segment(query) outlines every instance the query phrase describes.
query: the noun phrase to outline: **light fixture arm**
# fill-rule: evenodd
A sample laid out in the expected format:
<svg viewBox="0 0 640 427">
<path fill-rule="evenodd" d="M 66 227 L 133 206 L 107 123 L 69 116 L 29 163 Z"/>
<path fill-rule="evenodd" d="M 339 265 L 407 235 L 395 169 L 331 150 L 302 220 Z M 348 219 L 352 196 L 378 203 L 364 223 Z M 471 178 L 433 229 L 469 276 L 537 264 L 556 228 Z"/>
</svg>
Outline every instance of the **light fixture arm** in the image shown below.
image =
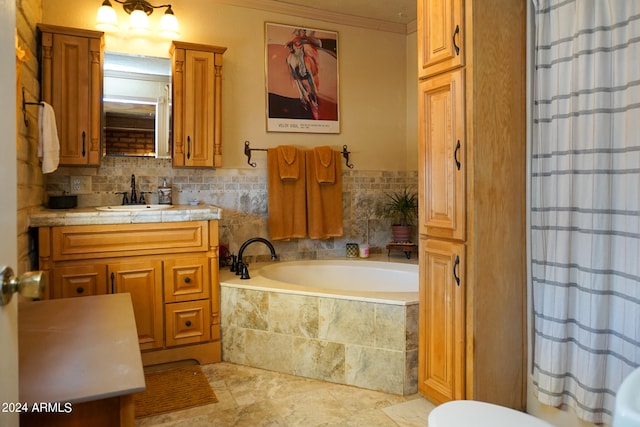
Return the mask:
<svg viewBox="0 0 640 427">
<path fill-rule="evenodd" d="M 167 4 L 155 6 L 151 4 L 145 0 L 113 0 L 116 2 L 123 5 L 123 9 L 124 9 L 126 13 L 131 14 L 135 10 L 140 10 L 144 11 L 147 15 L 151 15 L 154 9 L 163 8 L 167 8 L 166 13 L 174 14 L 171 8 L 171 4 Z"/>
</svg>

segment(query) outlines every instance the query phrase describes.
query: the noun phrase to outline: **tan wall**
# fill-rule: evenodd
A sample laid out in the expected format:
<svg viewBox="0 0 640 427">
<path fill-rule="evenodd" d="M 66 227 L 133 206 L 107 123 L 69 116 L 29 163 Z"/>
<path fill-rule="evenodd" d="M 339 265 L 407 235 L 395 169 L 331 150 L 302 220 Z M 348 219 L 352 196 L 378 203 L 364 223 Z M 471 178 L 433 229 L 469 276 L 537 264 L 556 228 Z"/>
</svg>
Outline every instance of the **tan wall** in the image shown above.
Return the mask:
<svg viewBox="0 0 640 427">
<path fill-rule="evenodd" d="M 21 110 L 17 112 L 17 172 L 18 244 L 18 271 L 25 272 L 32 268 L 29 259 L 31 249 L 28 234 L 28 213 L 30 208 L 41 205 L 44 197 L 43 177 L 37 155 L 37 142 L 38 130 L 37 119 L 39 106 L 27 106 L 26 111 L 30 126 L 26 126 Z M 16 29 L 20 45 L 27 51 L 27 58 L 20 68 L 19 85 L 25 90 L 25 100 L 30 101 L 39 101 L 39 93 L 37 51 L 37 43 L 35 31 L 35 25 L 42 20 L 42 9 L 40 0 L 23 0 L 16 3 Z M 22 94 L 19 86 L 18 102 L 21 102 Z"/>
<path fill-rule="evenodd" d="M 415 70 L 415 59 L 407 60 L 408 52 L 415 58 L 415 49 L 407 51 L 407 34 L 379 31 L 223 4 L 209 0 L 174 0 L 171 5 L 180 22 L 181 40 L 228 47 L 224 57 L 223 82 L 223 168 L 248 168 L 243 152 L 244 140 L 250 140 L 253 147 L 268 147 L 284 144 L 307 146 L 329 145 L 337 147 L 347 144 L 353 156 L 353 161 L 360 170 L 406 170 L 408 157 L 414 159 L 417 136 L 412 134 L 411 144 L 407 140 L 407 117 L 416 114 L 415 103 L 407 104 L 407 62 Z M 339 63 L 341 131 L 339 135 L 267 133 L 265 129 L 264 22 L 293 24 L 339 32 Z M 71 9 L 67 0 L 44 0 L 43 21 L 50 24 L 94 29 L 96 12 L 99 5 L 95 0 L 76 0 Z M 105 40 L 105 50 L 163 56 L 168 56 L 168 42 L 156 39 L 138 39 L 108 35 Z M 113 3 L 122 24 L 128 17 L 119 5 Z M 159 19 L 161 11 L 151 15 L 152 23 Z M 260 162 L 259 167 L 264 167 L 265 162 Z"/>
<path fill-rule="evenodd" d="M 266 153 L 256 152 L 252 159 L 258 166 L 254 169 L 249 166 L 243 152 L 245 139 L 251 141 L 252 147 L 265 148 L 286 144 L 308 148 L 321 145 L 329 145 L 338 149 L 347 144 L 355 169 L 343 167 L 345 182 L 343 189 L 345 236 L 327 241 L 312 241 L 305 239 L 277 246 L 283 257 L 320 257 L 342 255 L 346 241 L 364 242 L 368 237 L 373 251 L 380 251 L 390 239 L 388 221 L 381 212 L 387 193 L 416 187 L 417 156 L 415 31 L 411 34 L 376 30 L 279 13 L 225 4 L 211 0 L 174 0 L 171 5 L 181 24 L 181 40 L 227 47 L 223 69 L 223 169 L 198 171 L 171 169 L 167 161 L 148 159 L 104 159 L 100 168 L 62 168 L 46 177 L 46 192 L 70 191 L 70 177 L 79 178 L 84 183 L 78 199 L 81 206 L 119 203 L 113 192 L 127 190 L 127 183 L 121 178 L 135 172 L 142 191 L 151 191 L 151 201 L 155 200 L 155 190 L 165 176 L 174 187 L 174 200 L 182 204 L 192 197 L 222 207 L 221 238 L 233 251 L 244 239 L 257 235 L 269 235 L 266 226 Z M 265 125 L 264 22 L 298 25 L 338 32 L 341 134 L 266 133 Z M 55 25 L 93 29 L 98 5 L 94 0 L 77 0 L 71 10 L 65 0 L 43 0 L 43 22 Z M 151 38 L 130 38 L 123 33 L 105 36 L 105 50 L 168 57 L 169 41 Z M 113 3 L 122 24 L 128 17 L 117 4 Z M 151 25 L 157 24 L 161 13 L 151 15 Z"/>
</svg>

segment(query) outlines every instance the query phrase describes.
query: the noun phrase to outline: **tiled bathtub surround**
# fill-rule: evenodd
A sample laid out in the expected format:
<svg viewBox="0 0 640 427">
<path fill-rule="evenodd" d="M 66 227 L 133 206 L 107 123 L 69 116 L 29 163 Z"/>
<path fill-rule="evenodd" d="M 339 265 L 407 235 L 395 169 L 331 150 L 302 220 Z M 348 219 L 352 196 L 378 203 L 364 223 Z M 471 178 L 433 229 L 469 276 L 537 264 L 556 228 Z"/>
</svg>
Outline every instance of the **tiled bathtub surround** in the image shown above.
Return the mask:
<svg viewBox="0 0 640 427">
<path fill-rule="evenodd" d="M 221 289 L 223 360 L 244 365 L 401 395 L 417 393 L 417 326 L 418 304 L 399 305 L 237 288 L 223 284 Z"/>
<path fill-rule="evenodd" d="M 63 191 L 78 193 L 79 207 L 119 204 L 122 197 L 114 192 L 129 191 L 131 173 L 135 173 L 139 191 L 151 192 L 147 197 L 151 203 L 157 203 L 157 190 L 165 177 L 173 189 L 173 204 L 187 204 L 190 199 L 198 199 L 201 204 L 209 204 L 221 207 L 223 211 L 220 223 L 220 243 L 228 244 L 231 251 L 237 253 L 239 246 L 248 238 L 257 236 L 268 237 L 267 218 L 267 180 L 266 169 L 176 169 L 171 167 L 171 160 L 106 157 L 101 160 L 101 168 L 61 168 L 52 174 L 46 175 L 46 193 L 59 194 Z M 344 256 L 347 242 L 364 243 L 368 240 L 372 253 L 383 251 L 390 238 L 390 219 L 384 214 L 385 194 L 402 190 L 406 187 L 417 189 L 417 171 L 366 171 L 343 168 L 343 201 L 344 237 L 325 240 L 298 239 L 287 242 L 276 242 L 276 248 L 281 260 L 306 259 L 322 259 Z M 249 247 L 246 255 L 265 255 L 269 252 L 261 244 Z M 72 180 L 79 177 L 80 190 L 72 189 Z"/>
</svg>

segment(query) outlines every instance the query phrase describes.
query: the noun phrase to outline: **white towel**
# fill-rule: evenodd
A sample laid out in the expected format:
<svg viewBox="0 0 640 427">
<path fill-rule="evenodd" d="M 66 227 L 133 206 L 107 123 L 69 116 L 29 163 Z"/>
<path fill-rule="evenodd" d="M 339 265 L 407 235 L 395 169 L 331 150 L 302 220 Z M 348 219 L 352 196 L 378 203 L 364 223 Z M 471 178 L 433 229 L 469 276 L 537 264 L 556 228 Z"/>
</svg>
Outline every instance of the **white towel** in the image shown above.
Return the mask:
<svg viewBox="0 0 640 427">
<path fill-rule="evenodd" d="M 57 169 L 59 162 L 59 154 L 60 148 L 56 123 L 54 110 L 48 103 L 42 102 L 39 113 L 39 138 L 37 155 L 42 159 L 42 173 L 49 173 L 53 172 Z"/>
</svg>

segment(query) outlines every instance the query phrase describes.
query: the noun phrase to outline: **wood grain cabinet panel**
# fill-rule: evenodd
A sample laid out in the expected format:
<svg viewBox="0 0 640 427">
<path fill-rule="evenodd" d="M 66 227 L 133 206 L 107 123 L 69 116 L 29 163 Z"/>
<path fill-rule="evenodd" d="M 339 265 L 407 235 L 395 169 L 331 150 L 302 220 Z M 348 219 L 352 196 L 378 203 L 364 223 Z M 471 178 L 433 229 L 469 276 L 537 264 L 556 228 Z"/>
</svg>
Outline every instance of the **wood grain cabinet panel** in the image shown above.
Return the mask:
<svg viewBox="0 0 640 427">
<path fill-rule="evenodd" d="M 178 303 L 166 304 L 165 308 L 166 312 L 165 316 L 166 322 L 166 334 L 167 346 L 173 346 L 191 344 L 209 340 L 211 336 L 211 318 L 208 300 L 201 300 Z"/>
<path fill-rule="evenodd" d="M 221 47 L 173 41 L 170 50 L 172 57 L 172 83 L 173 93 L 172 100 L 173 112 L 172 116 L 173 132 L 173 167 L 220 167 L 222 163 L 221 101 L 222 79 L 222 59 L 226 48 Z"/>
<path fill-rule="evenodd" d="M 465 240 L 466 222 L 466 195 L 465 191 L 466 161 L 465 155 L 466 141 L 464 74 L 463 70 L 456 70 L 420 82 L 419 127 L 420 137 L 420 161 L 429 167 L 420 168 L 420 180 L 422 187 L 430 190 L 419 192 L 419 204 L 422 208 L 419 217 L 419 229 L 421 234 L 459 240 Z"/>
<path fill-rule="evenodd" d="M 464 38 L 465 34 L 464 15 L 464 0 L 417 0 L 418 22 L 418 63 L 419 67 L 418 74 L 420 78 L 424 78 L 459 67 L 464 65 L 465 57 Z"/>
<path fill-rule="evenodd" d="M 175 302 L 209 298 L 211 285 L 208 260 L 205 256 L 200 257 L 192 257 L 167 259 L 164 263 L 164 292 L 165 302 Z"/>
<path fill-rule="evenodd" d="M 57 284 L 52 288 L 53 294 L 53 298 L 65 298 L 105 294 L 107 293 L 106 264 L 97 264 L 79 265 L 60 267 L 53 270 L 52 282 Z"/>
<path fill-rule="evenodd" d="M 131 261 L 109 264 L 107 272 L 111 293 L 130 293 L 132 302 L 140 346 L 141 350 L 163 348 L 162 273 L 162 262 L 158 260 L 141 260 L 139 261 Z"/>
<path fill-rule="evenodd" d="M 102 103 L 102 73 L 104 37 L 102 32 L 38 24 L 41 38 L 41 99 L 52 106 L 55 114 L 60 146 L 59 164 L 69 166 L 100 166 L 100 150 Z"/>
<path fill-rule="evenodd" d="M 420 282 L 419 339 L 423 343 L 419 356 L 419 390 L 437 404 L 452 400 L 465 398 L 465 269 L 464 244 L 432 239 L 422 239 L 420 243 Z"/>
<path fill-rule="evenodd" d="M 457 399 L 474 399 L 522 410 L 526 403 L 526 202 L 526 3 L 507 0 L 484 0 L 480 2 L 457 0 L 418 0 L 418 80 L 419 140 L 418 145 L 420 266 L 419 392 L 436 403 Z"/>
<path fill-rule="evenodd" d="M 218 241 L 218 220 L 156 223 L 42 227 L 38 231 L 40 268 L 50 277 L 48 298 L 60 298 L 95 295 L 106 293 L 130 293 L 132 300 L 143 363 L 149 365 L 194 359 L 203 364 L 221 361 Z"/>
</svg>

